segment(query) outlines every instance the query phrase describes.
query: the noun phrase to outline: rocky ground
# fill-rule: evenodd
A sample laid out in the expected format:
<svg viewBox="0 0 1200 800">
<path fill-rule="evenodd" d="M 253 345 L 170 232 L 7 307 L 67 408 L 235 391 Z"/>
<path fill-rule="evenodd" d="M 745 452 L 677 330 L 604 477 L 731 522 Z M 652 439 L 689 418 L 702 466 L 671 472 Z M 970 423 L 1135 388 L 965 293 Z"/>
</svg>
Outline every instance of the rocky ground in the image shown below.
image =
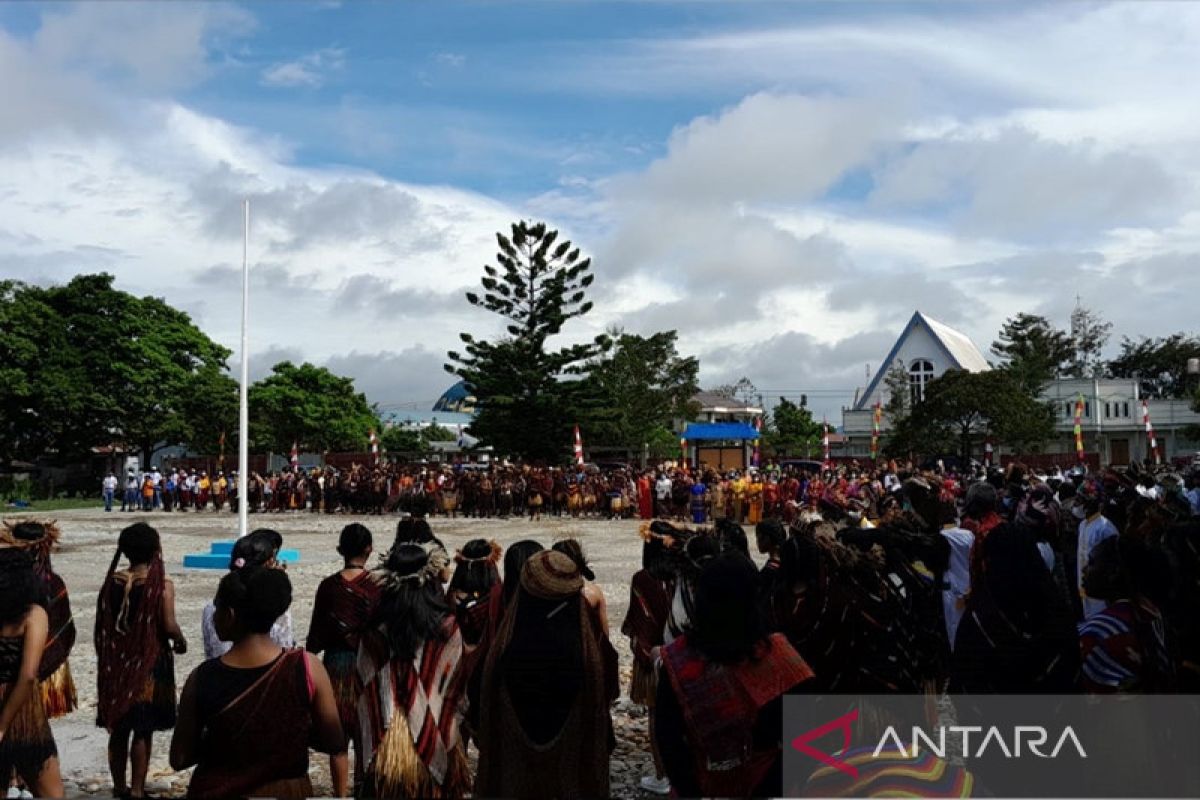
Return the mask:
<svg viewBox="0 0 1200 800">
<path fill-rule="evenodd" d="M 179 686 L 203 658 L 199 624 L 202 607 L 213 597 L 220 572 L 183 569 L 183 554 L 207 551 L 210 541 L 235 536 L 236 518 L 227 513 L 106 513 L 99 509 L 55 513 L 63 532 L 61 551 L 55 557 L 55 566 L 67 582 L 80 635 L 70 662 L 80 694 L 80 710 L 53 723 L 69 796 L 108 795 L 111 787 L 105 757 L 106 735 L 94 726 L 95 698 L 95 658 L 90 642 L 97 593 L 113 554 L 119 530 L 135 519 L 151 523 L 160 530 L 168 571 L 176 586 L 178 617 L 191 646 L 188 653 L 177 660 L 177 681 Z M 621 660 L 622 686 L 627 693 L 631 666 L 627 640 L 618 633 L 628 604 L 628 579 L 641 566 L 637 522 L 587 519 L 501 520 L 436 519 L 432 526 L 449 548 L 459 547 L 471 538 L 496 538 L 503 546 L 523 538 L 534 538 L 548 546 L 559 538 L 572 536 L 581 540 L 608 601 L 610 625 Z M 373 532 L 378 546 L 390 543 L 397 517 L 290 514 L 251 516 L 251 527 L 272 527 L 283 533 L 286 547 L 301 550 L 301 561 L 288 569 L 296 591 L 292 610 L 297 638 L 303 642 L 317 583 L 341 565 L 335 550 L 337 532 L 350 521 L 364 522 Z M 652 770 L 648 750 L 648 732 L 645 714 L 622 697 L 613 710 L 618 744 L 612 763 L 612 795 L 636 797 L 640 778 Z M 188 775 L 172 772 L 167 763 L 168 736 L 156 738 L 149 783 L 150 792 L 163 795 L 183 795 Z M 313 779 L 319 794 L 329 794 L 330 786 L 324 758 L 312 758 Z"/>
</svg>

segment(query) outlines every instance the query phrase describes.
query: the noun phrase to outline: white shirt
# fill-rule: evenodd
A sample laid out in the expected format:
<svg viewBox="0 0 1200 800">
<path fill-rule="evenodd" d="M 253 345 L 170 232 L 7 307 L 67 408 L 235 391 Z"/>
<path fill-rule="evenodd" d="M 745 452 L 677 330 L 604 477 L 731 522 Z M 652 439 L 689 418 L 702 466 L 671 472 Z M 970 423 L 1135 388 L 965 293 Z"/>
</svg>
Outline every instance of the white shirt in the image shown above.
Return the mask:
<svg viewBox="0 0 1200 800">
<path fill-rule="evenodd" d="M 1087 597 L 1083 588 L 1083 574 L 1091 554 L 1095 547 L 1102 541 L 1119 534 L 1113 523 L 1099 513 L 1093 518 L 1088 518 L 1081 521 L 1079 528 L 1077 558 L 1077 587 L 1083 604 L 1084 618 L 1090 617 L 1104 610 L 1108 605 L 1107 601 Z"/>
<path fill-rule="evenodd" d="M 202 634 L 206 659 L 217 658 L 227 653 L 232 647 L 232 643 L 220 640 L 215 629 L 215 606 L 213 602 L 209 602 L 202 611 Z M 271 640 L 283 648 L 290 648 L 296 646 L 292 630 L 292 619 L 289 610 L 273 624 L 270 633 Z"/>
<path fill-rule="evenodd" d="M 115 476 L 109 475 L 103 479 L 102 486 L 104 490 L 110 490 L 114 491 L 119 487 L 119 482 Z"/>
<path fill-rule="evenodd" d="M 658 499 L 663 500 L 669 499 L 671 495 L 672 483 L 670 479 L 664 476 L 656 482 L 656 492 Z"/>
<path fill-rule="evenodd" d="M 971 587 L 970 574 L 970 555 L 975 539 L 971 532 L 958 527 L 943 528 L 940 532 L 950 545 L 950 555 L 948 567 L 944 577 L 943 600 L 945 623 L 950 646 L 953 651 L 957 629 L 965 611 L 965 603 Z"/>
</svg>

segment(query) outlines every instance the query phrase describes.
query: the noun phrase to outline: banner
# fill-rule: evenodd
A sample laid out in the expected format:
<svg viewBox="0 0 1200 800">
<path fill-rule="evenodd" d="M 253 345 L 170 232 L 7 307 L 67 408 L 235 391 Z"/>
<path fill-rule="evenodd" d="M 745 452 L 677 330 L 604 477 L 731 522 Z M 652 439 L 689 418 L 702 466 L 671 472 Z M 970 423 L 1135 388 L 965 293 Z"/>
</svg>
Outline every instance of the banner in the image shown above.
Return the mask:
<svg viewBox="0 0 1200 800">
<path fill-rule="evenodd" d="M 374 428 L 369 428 L 369 435 L 370 451 L 373 465 L 377 465 L 379 462 L 379 441 Z"/>
<path fill-rule="evenodd" d="M 1143 422 L 1147 438 L 1149 454 L 1153 457 L 1155 466 L 1161 464 L 1161 457 L 1156 438 L 1151 422 L 1147 401 L 1143 399 L 1142 402 Z"/>
<path fill-rule="evenodd" d="M 755 417 L 753 426 L 756 432 L 760 433 L 760 438 L 754 440 L 751 462 L 752 466 L 759 467 L 761 458 L 760 453 L 760 447 L 762 424 L 762 417 Z"/>
<path fill-rule="evenodd" d="M 870 450 L 872 461 L 878 461 L 878 445 L 881 431 L 882 411 L 881 401 L 877 401 L 874 406 L 872 433 Z"/>
<path fill-rule="evenodd" d="M 832 469 L 829 428 L 827 421 L 823 420 L 823 469 L 827 470 Z"/>
</svg>

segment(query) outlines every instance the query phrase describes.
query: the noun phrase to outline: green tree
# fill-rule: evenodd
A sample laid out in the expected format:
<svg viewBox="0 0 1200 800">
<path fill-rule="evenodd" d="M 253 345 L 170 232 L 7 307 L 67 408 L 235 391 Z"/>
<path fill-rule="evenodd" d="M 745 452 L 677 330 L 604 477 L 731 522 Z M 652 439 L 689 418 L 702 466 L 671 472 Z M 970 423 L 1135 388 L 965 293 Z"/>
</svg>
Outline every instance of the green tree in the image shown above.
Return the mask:
<svg viewBox="0 0 1200 800">
<path fill-rule="evenodd" d="M 443 426 L 439 425 L 435 421 L 421 429 L 420 433 L 420 437 L 423 443 L 427 445 L 431 442 L 445 442 L 457 440 L 457 433 Z"/>
<path fill-rule="evenodd" d="M 1070 336 L 1074 350 L 1074 355 L 1068 370 L 1068 376 L 1075 378 L 1093 378 L 1104 377 L 1104 362 L 1102 356 L 1103 349 L 1110 337 L 1112 325 L 1104 320 L 1098 313 L 1077 304 L 1070 318 Z"/>
<path fill-rule="evenodd" d="M 214 442 L 219 432 L 200 430 L 212 418 L 197 411 L 201 399 L 213 395 L 215 407 L 224 408 L 233 384 L 224 374 L 229 351 L 208 338 L 183 312 L 154 297 L 140 298 L 114 288 L 111 274 L 78 275 L 65 285 L 42 289 L 9 283 L 0 290 L 0 322 L 6 367 L 22 374 L 6 373 L 0 401 L 5 407 L 5 426 L 12 420 L 25 431 L 17 448 L 31 456 L 47 453 L 63 461 L 87 455 L 90 447 L 115 444 L 140 454 L 145 464 L 161 446 L 198 442 L 210 434 Z M 31 349 L 27 334 L 37 330 L 36 348 Z"/>
<path fill-rule="evenodd" d="M 607 353 L 591 362 L 586 390 L 589 409 L 585 426 L 588 443 L 623 447 L 640 453 L 657 429 L 669 430 L 675 418 L 692 418 L 699 409 L 692 399 L 698 390 L 697 379 L 700 364 L 695 357 L 681 357 L 677 351 L 677 333 L 673 331 L 660 332 L 648 337 L 628 334 L 613 328 L 608 334 L 614 346 Z"/>
<path fill-rule="evenodd" d="M 757 387 L 748 377 L 743 376 L 733 383 L 718 385 L 711 390 L 714 394 L 735 399 L 747 405 L 756 406 L 759 401 L 759 393 Z"/>
<path fill-rule="evenodd" d="M 883 380 L 885 398 L 882 402 L 882 409 L 890 425 L 894 427 L 899 424 L 909 416 L 913 405 L 908 373 L 902 362 L 898 360 L 888 368 Z"/>
<path fill-rule="evenodd" d="M 821 442 L 823 433 L 822 424 L 815 421 L 809 409 L 793 403 L 785 398 L 781 398 L 769 416 L 765 429 L 766 445 L 773 455 L 780 456 L 807 454 Z"/>
<path fill-rule="evenodd" d="M 888 449 L 892 455 L 901 452 L 935 456 L 954 450 L 965 459 L 970 457 L 976 444 L 989 435 L 1019 451 L 1035 449 L 1055 434 L 1051 408 L 1031 395 L 1014 376 L 1003 370 L 993 370 L 973 373 L 961 370 L 949 370 L 926 386 L 924 400 L 914 406 L 910 415 L 898 427 Z"/>
<path fill-rule="evenodd" d="M 390 453 L 415 453 L 423 450 L 424 446 L 419 432 L 398 425 L 394 425 L 384 429 L 380 435 L 380 443 L 383 449 Z"/>
<path fill-rule="evenodd" d="M 362 394 L 356 391 L 352 379 L 336 375 L 327 369 L 307 363 L 298 365 L 286 361 L 275 364 L 270 375 L 249 387 L 251 439 L 256 447 L 281 453 L 289 451 L 294 443 L 310 451 L 344 450 L 363 451 L 367 447 L 370 428 L 381 429 L 377 413 Z"/>
<path fill-rule="evenodd" d="M 562 333 L 564 324 L 589 312 L 593 304 L 586 300 L 586 290 L 593 282 L 589 259 L 581 256 L 580 250 L 541 223 L 521 222 L 512 224 L 510 236 L 498 234 L 497 265 L 484 265 L 483 294 L 467 292 L 468 303 L 506 319 L 505 336 L 491 341 L 461 332 L 464 352 L 449 351 L 446 370 L 464 379 L 477 399 L 477 415 L 470 427 L 471 434 L 502 453 L 527 459 L 560 461 L 569 448 L 571 427 L 580 410 L 586 365 L 608 346 L 603 334 L 591 342 L 552 348 L 549 341 Z"/>
<path fill-rule="evenodd" d="M 1187 373 L 1187 363 L 1189 358 L 1200 358 L 1200 338 L 1181 332 L 1159 338 L 1142 337 L 1136 341 L 1124 336 L 1121 345 L 1121 350 L 1117 357 L 1108 362 L 1108 372 L 1115 378 L 1138 379 L 1141 395 L 1151 398 L 1186 398 L 1196 389 L 1195 378 L 1190 378 Z"/>
<path fill-rule="evenodd" d="M 1072 363 L 1075 352 L 1070 336 L 1052 326 L 1044 317 L 1021 312 L 1004 323 L 998 338 L 991 346 L 991 352 L 1003 361 L 1002 368 L 1012 375 L 1029 394 L 1036 394 L 1048 383 L 1066 371 Z"/>
</svg>

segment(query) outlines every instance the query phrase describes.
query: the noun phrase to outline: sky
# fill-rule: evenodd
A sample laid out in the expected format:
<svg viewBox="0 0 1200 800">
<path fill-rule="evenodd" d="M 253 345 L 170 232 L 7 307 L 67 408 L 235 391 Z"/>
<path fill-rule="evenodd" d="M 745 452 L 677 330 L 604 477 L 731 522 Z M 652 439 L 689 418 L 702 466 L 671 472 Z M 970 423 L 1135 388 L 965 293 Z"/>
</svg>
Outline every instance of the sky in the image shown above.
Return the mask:
<svg viewBox="0 0 1200 800">
<path fill-rule="evenodd" d="M 806 393 L 815 413 L 835 423 L 916 309 L 965 332 L 986 352 L 1004 320 L 1024 310 L 1064 326 L 1077 298 L 1114 324 L 1114 339 L 1194 330 L 1200 274 L 1200 3 L 905 4 L 742 2 L 110 3 L 0 3 L 0 275 L 46 286 L 81 272 L 110 271 L 122 290 L 164 297 L 235 352 L 240 338 L 241 198 L 251 199 L 251 375 L 260 376 L 282 358 L 321 364 L 349 376 L 384 410 L 426 409 L 453 380 L 442 367 L 461 330 L 487 336 L 500 326 L 464 299 L 496 252 L 495 234 L 519 219 L 546 220 L 593 258 L 595 310 L 566 333 L 582 341 L 615 324 L 634 334 L 678 329 L 682 353 L 698 356 L 706 388 L 747 375 L 771 401 Z"/>
</svg>

